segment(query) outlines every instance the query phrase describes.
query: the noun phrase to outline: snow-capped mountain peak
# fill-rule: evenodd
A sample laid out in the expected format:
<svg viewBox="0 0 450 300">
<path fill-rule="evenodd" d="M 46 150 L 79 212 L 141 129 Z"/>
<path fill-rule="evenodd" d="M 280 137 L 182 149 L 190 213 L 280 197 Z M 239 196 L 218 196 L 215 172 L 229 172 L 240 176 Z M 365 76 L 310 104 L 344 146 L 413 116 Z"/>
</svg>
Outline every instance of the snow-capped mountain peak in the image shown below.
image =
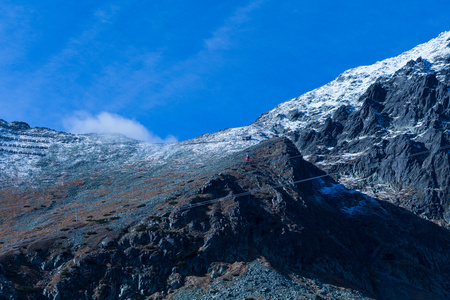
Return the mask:
<svg viewBox="0 0 450 300">
<path fill-rule="evenodd" d="M 287 131 L 304 127 L 312 121 L 318 121 L 322 123 L 339 107 L 343 105 L 348 105 L 355 108 L 360 106 L 359 98 L 367 89 L 372 84 L 377 80 L 381 78 L 388 78 L 400 69 L 406 65 L 409 61 L 421 58 L 429 62 L 429 66 L 431 71 L 438 73 L 438 79 L 446 82 L 449 78 L 439 72 L 449 66 L 450 62 L 450 31 L 441 33 L 438 37 L 416 47 L 395 57 L 386 59 L 367 66 L 362 66 L 351 69 L 344 72 L 331 82 L 323 86 L 281 104 L 258 119 L 256 123 L 260 123 L 271 129 L 276 123 Z"/>
</svg>

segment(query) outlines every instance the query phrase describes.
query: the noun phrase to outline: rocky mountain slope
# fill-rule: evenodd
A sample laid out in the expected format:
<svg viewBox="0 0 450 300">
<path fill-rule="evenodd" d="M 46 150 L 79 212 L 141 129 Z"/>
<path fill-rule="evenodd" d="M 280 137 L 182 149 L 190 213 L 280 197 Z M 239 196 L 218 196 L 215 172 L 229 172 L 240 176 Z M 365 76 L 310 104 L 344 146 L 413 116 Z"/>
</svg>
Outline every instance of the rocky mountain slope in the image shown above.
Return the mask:
<svg viewBox="0 0 450 300">
<path fill-rule="evenodd" d="M 118 135 L 74 135 L 43 128 L 31 128 L 25 123 L 0 121 L 0 299 L 315 299 L 450 299 L 450 246 L 449 160 L 450 33 L 443 33 L 437 38 L 397 57 L 345 72 L 334 81 L 316 90 L 281 104 L 248 126 L 228 129 L 176 144 L 146 144 Z M 251 140 L 242 140 L 243 135 L 252 135 Z M 249 153 L 250 163 L 243 160 Z"/>
<path fill-rule="evenodd" d="M 35 242 L 5 253 L 1 258 L 2 290 L 4 298 L 18 299 L 24 297 L 35 299 L 42 294 L 51 299 L 139 299 L 167 297 L 177 299 L 233 299 L 240 297 L 274 299 L 285 299 L 286 293 L 293 299 L 318 295 L 326 299 L 394 299 L 444 299 L 449 297 L 450 254 L 445 246 L 450 243 L 450 232 L 407 211 L 392 204 L 374 199 L 357 192 L 347 190 L 310 163 L 304 161 L 294 144 L 286 139 L 281 138 L 265 141 L 246 150 L 253 158 L 251 163 L 243 162 L 239 152 L 218 160 L 203 173 L 194 172 L 186 177 L 189 187 L 184 194 L 171 198 L 171 208 L 158 215 L 158 209 L 140 208 L 143 213 L 138 219 L 115 206 L 116 212 L 107 217 L 103 227 L 89 228 L 89 217 L 64 225 L 59 236 Z M 111 210 L 118 200 L 110 199 L 107 206 Z M 262 273 L 267 275 L 266 282 L 257 282 Z M 116 216 L 126 221 L 116 223 Z M 98 213 L 91 220 L 100 220 Z M 276 278 L 278 285 L 273 285 L 272 278 Z"/>
<path fill-rule="evenodd" d="M 262 116 L 255 122 L 255 126 L 270 128 L 273 134 L 290 136 L 306 159 L 327 171 L 334 174 L 334 178 L 348 187 L 402 206 L 425 218 L 446 226 L 450 225 L 449 178 L 448 165 L 450 107 L 449 103 L 450 79 L 450 32 L 445 32 L 438 37 L 399 56 L 379 62 L 371 66 L 359 67 L 345 72 L 332 82 L 300 97 L 281 104 L 273 110 Z"/>
</svg>

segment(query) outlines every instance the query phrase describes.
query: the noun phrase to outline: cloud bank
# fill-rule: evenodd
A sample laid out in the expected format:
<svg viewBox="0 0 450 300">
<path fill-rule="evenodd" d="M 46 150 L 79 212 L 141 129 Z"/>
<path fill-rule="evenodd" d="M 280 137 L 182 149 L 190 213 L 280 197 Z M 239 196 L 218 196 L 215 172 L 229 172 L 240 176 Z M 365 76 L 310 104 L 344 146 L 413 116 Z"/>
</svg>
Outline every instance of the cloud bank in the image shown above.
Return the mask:
<svg viewBox="0 0 450 300">
<path fill-rule="evenodd" d="M 161 143 L 178 142 L 175 137 L 170 135 L 163 139 L 151 132 L 141 124 L 135 120 L 127 119 L 119 115 L 106 112 L 102 112 L 95 116 L 85 112 L 77 112 L 74 116 L 69 118 L 64 121 L 64 126 L 69 132 L 77 134 L 96 133 L 118 133 L 134 139 L 152 143 Z"/>
</svg>

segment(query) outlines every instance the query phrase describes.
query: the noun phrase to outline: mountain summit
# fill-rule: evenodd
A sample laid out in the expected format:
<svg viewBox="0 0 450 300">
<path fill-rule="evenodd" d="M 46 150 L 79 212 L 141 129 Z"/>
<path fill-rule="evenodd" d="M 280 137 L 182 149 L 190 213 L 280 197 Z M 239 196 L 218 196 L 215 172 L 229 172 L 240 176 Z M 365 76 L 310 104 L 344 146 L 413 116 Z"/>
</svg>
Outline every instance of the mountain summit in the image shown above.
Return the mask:
<svg viewBox="0 0 450 300">
<path fill-rule="evenodd" d="M 435 73 L 440 82 L 449 84 L 450 78 L 449 68 L 450 58 L 450 32 L 444 32 L 434 39 L 426 43 L 420 45 L 396 57 L 387 59 L 368 66 L 361 66 L 344 72 L 331 82 L 310 92 L 306 93 L 301 96 L 280 104 L 276 108 L 261 116 L 256 122 L 261 124 L 275 126 L 279 124 L 284 128 L 290 130 L 296 130 L 307 127 L 309 121 L 325 121 L 327 117 L 332 115 L 335 110 L 344 105 L 357 108 L 362 105 L 360 98 L 368 88 L 378 80 L 386 79 L 391 77 L 409 62 L 418 60 L 420 58 L 427 62 L 422 71 L 427 72 Z"/>
<path fill-rule="evenodd" d="M 450 230 L 450 171 L 450 31 L 394 58 L 346 71 L 329 84 L 279 105 L 248 126 L 223 130 L 180 143 L 148 144 L 118 135 L 75 135 L 44 128 L 30 128 L 27 123 L 0 121 L 0 299 L 389 299 L 450 299 Z"/>
</svg>

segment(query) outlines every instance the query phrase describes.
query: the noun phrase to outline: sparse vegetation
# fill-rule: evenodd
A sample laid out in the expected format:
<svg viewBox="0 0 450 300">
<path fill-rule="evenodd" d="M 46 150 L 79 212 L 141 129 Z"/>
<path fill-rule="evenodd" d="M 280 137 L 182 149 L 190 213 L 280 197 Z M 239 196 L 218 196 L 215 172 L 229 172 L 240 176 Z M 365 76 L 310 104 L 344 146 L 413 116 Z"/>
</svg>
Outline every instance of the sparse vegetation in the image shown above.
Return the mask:
<svg viewBox="0 0 450 300">
<path fill-rule="evenodd" d="M 140 224 L 136 229 L 136 231 L 140 232 L 145 231 L 147 230 L 147 226 L 144 224 Z"/>
<path fill-rule="evenodd" d="M 32 287 L 28 286 L 21 285 L 16 288 L 16 290 L 21 292 L 30 294 L 35 293 L 36 293 L 36 289 Z"/>
<path fill-rule="evenodd" d="M 176 266 L 179 267 L 183 267 L 187 265 L 188 264 L 184 261 L 181 261 L 177 263 Z"/>
<path fill-rule="evenodd" d="M 101 295 L 107 291 L 108 287 L 106 284 L 104 284 L 100 286 L 98 290 L 98 293 Z"/>
<path fill-rule="evenodd" d="M 95 222 L 99 224 L 103 224 L 108 223 L 108 219 L 99 219 L 97 220 L 92 220 Z"/>
<path fill-rule="evenodd" d="M 194 250 L 190 251 L 184 254 L 184 255 L 180 258 L 184 260 L 189 259 L 195 257 L 203 252 L 198 250 L 197 250 Z"/>
<path fill-rule="evenodd" d="M 6 267 L 5 270 L 5 276 L 9 278 L 13 278 L 18 276 L 19 275 L 16 271 Z"/>
</svg>

